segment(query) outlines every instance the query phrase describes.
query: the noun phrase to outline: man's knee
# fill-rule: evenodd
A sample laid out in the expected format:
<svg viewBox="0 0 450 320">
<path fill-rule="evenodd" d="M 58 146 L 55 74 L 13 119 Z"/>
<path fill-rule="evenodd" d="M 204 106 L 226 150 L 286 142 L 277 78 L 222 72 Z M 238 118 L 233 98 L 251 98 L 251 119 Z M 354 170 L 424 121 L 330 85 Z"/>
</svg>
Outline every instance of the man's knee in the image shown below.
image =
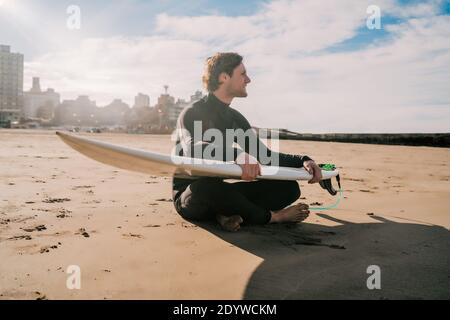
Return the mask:
<svg viewBox="0 0 450 320">
<path fill-rule="evenodd" d="M 271 195 L 278 199 L 279 206 L 284 207 L 294 202 L 300 198 L 301 193 L 299 185 L 296 181 L 272 180 L 270 181 L 266 180 L 270 186 L 269 190 L 271 190 Z"/>
<path fill-rule="evenodd" d="M 284 182 L 284 186 L 283 189 L 286 195 L 286 200 L 290 202 L 291 203 L 295 202 L 296 200 L 300 198 L 301 194 L 300 188 L 298 183 L 296 182 L 298 181 L 282 181 Z"/>
<path fill-rule="evenodd" d="M 219 179 L 211 178 L 201 178 L 196 181 L 190 185 L 191 192 L 197 195 L 201 194 L 203 198 L 205 195 L 209 196 L 213 196 L 214 194 L 222 192 L 225 187 L 226 189 L 226 184 L 223 180 Z"/>
<path fill-rule="evenodd" d="M 190 220 L 205 220 L 209 215 L 209 208 L 208 201 L 200 191 L 201 190 L 193 191 L 194 184 L 189 185 L 185 191 L 179 196 L 175 202 L 175 207 L 178 213 L 184 218 Z"/>
<path fill-rule="evenodd" d="M 297 181 L 284 181 L 278 180 L 280 181 L 271 181 L 270 184 L 271 196 L 272 200 L 270 202 L 270 210 L 279 210 L 294 203 L 300 196 L 300 189 Z"/>
<path fill-rule="evenodd" d="M 300 197 L 301 193 L 299 185 L 296 181 L 274 180 L 264 180 L 260 182 L 266 185 L 265 189 L 272 195 L 276 195 L 277 198 L 281 198 L 291 202 L 295 201 Z"/>
</svg>

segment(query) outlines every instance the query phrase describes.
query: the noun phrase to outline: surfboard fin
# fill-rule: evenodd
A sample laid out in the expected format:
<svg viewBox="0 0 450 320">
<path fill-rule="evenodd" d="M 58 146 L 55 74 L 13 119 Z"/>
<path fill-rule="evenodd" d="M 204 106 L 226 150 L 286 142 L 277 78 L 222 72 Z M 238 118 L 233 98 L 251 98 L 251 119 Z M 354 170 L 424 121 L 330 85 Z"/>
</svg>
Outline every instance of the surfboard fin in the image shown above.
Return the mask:
<svg viewBox="0 0 450 320">
<path fill-rule="evenodd" d="M 331 177 L 330 179 L 327 179 L 319 181 L 320 186 L 324 189 L 328 191 L 331 195 L 335 196 L 337 193 L 337 192 L 334 188 L 331 181 Z M 319 166 L 322 170 L 331 171 L 335 170 L 335 165 L 331 164 L 319 164 Z M 340 189 L 341 189 L 339 173 L 336 177 L 336 180 Z"/>
<path fill-rule="evenodd" d="M 331 179 L 327 179 L 319 181 L 320 186 L 324 189 L 328 191 L 333 196 L 337 194 L 337 192 L 334 188 L 331 182 Z M 339 190 L 341 188 L 340 183 L 340 178 L 339 175 L 335 176 L 339 186 Z"/>
</svg>

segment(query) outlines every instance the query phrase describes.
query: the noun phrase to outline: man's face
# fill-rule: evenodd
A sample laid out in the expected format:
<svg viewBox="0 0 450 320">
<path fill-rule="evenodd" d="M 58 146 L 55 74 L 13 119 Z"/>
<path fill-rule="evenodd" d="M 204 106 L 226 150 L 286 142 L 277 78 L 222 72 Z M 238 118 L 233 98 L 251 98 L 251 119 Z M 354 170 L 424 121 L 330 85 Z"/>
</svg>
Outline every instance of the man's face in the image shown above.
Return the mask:
<svg viewBox="0 0 450 320">
<path fill-rule="evenodd" d="M 226 81 L 226 87 L 229 95 L 233 96 L 234 97 L 245 97 L 247 96 L 246 85 L 251 81 L 249 77 L 247 76 L 245 67 L 242 62 L 241 64 L 234 69 L 233 72 L 232 76 L 228 78 L 228 81 Z"/>
</svg>

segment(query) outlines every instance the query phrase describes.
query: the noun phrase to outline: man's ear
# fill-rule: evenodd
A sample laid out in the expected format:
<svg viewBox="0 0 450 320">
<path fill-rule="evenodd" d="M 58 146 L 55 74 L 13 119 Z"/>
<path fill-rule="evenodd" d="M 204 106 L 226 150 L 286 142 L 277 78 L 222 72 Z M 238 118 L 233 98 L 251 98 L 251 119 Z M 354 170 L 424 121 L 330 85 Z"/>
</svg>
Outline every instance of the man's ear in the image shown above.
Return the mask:
<svg viewBox="0 0 450 320">
<path fill-rule="evenodd" d="M 229 79 L 230 77 L 226 72 L 222 72 L 219 76 L 219 83 L 223 83 Z"/>
</svg>

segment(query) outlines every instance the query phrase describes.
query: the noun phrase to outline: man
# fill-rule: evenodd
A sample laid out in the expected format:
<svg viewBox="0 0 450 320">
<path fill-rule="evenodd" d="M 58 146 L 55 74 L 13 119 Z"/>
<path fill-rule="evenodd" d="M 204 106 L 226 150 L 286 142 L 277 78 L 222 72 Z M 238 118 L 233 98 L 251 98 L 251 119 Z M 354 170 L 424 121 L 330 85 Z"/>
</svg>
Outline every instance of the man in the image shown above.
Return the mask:
<svg viewBox="0 0 450 320">
<path fill-rule="evenodd" d="M 277 153 L 267 148 L 263 142 L 255 135 L 257 143 L 256 153 L 247 143 L 239 143 L 241 149 L 233 148 L 233 143 L 243 140 L 223 141 L 218 150 L 224 155 L 232 154 L 234 160 L 242 169 L 242 179 L 246 181 L 231 183 L 219 178 L 191 178 L 174 175 L 173 182 L 173 199 L 176 210 L 184 218 L 194 220 L 203 220 L 216 219 L 225 230 L 238 231 L 242 223 L 249 224 L 259 224 L 289 222 L 301 222 L 309 216 L 309 205 L 301 203 L 288 207 L 300 197 L 300 190 L 297 181 L 287 181 L 265 180 L 253 181 L 260 173 L 261 154 L 268 154 L 271 159 L 278 159 L 278 166 L 293 167 L 304 167 L 313 177 L 308 183 L 316 183 L 322 178 L 320 168 L 310 157 Z M 176 144 L 185 156 L 208 158 L 205 154 L 206 149 L 218 142 L 212 139 L 198 138 L 194 133 L 199 131 L 194 127 L 200 124 L 202 133 L 209 129 L 219 130 L 225 138 L 227 129 L 250 131 L 251 126 L 244 116 L 230 106 L 234 97 L 247 97 L 246 86 L 250 81 L 240 55 L 233 53 L 218 53 L 207 59 L 203 82 L 209 93 L 208 96 L 184 109 L 178 118 L 177 127 L 178 134 Z"/>
</svg>

